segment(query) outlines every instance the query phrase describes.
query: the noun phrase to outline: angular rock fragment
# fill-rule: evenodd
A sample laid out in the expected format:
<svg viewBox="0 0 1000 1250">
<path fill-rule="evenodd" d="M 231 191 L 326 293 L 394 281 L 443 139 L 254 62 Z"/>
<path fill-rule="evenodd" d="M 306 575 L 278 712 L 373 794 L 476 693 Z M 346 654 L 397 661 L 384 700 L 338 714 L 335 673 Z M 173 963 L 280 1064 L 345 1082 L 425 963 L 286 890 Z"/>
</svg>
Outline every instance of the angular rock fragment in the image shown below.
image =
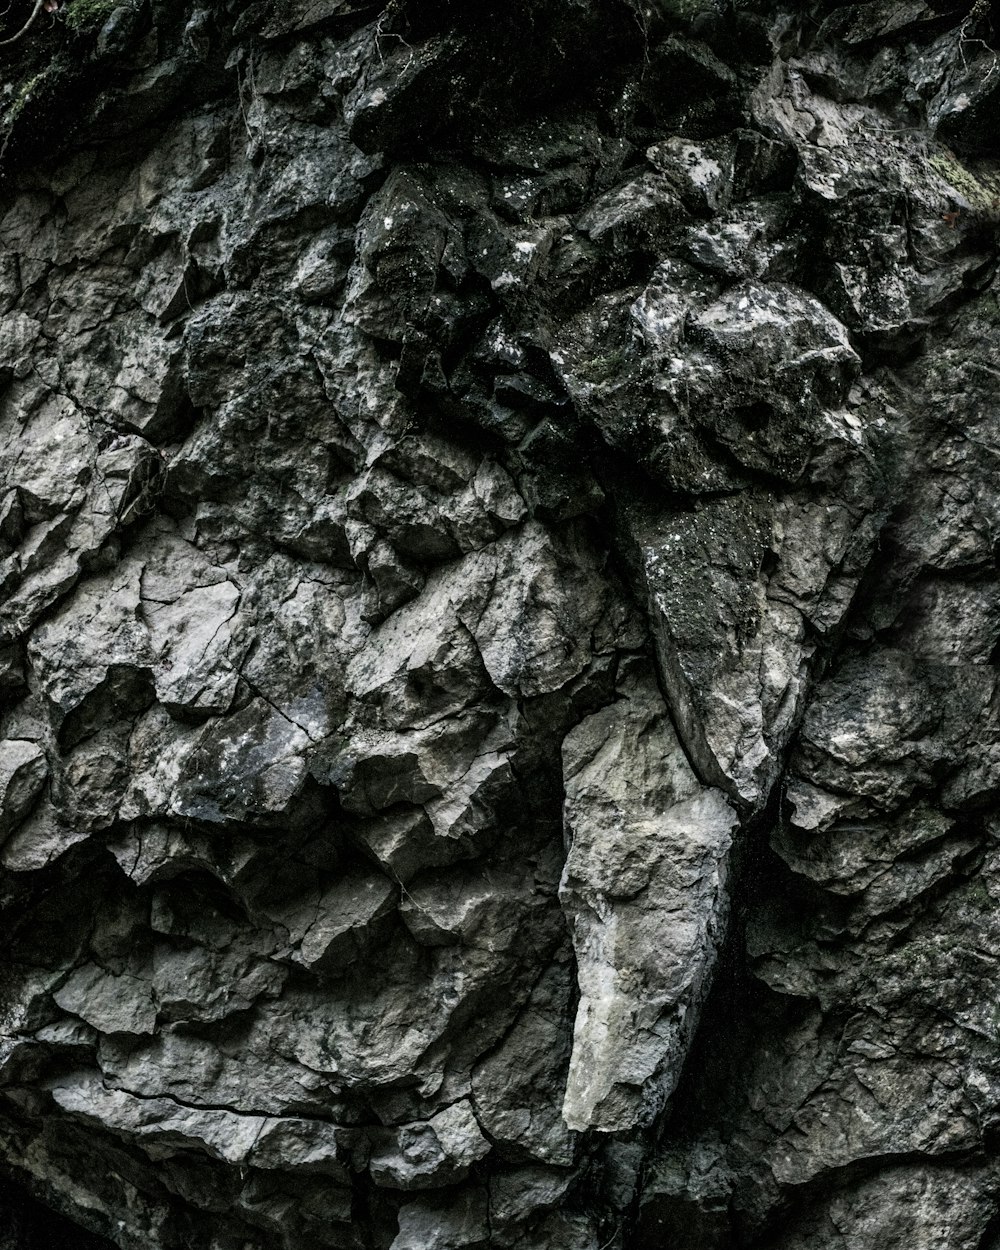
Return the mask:
<svg viewBox="0 0 1000 1250">
<path fill-rule="evenodd" d="M 101 1033 L 150 1034 L 155 1031 L 156 1010 L 152 994 L 152 981 L 136 975 L 133 971 L 112 972 L 91 964 L 79 967 L 53 996 L 56 1003 L 65 1010 L 77 1015 Z"/>
<path fill-rule="evenodd" d="M 375 1147 L 368 1166 L 376 1185 L 404 1190 L 435 1188 L 463 1179 L 470 1166 L 486 1156 L 492 1147 L 482 1135 L 468 1103 L 457 1103 L 440 1112 L 425 1123 L 405 1125 L 396 1133 L 394 1143 Z"/>
<path fill-rule="evenodd" d="M 573 933 L 580 993 L 563 1115 L 570 1129 L 615 1132 L 650 1123 L 675 1088 L 711 977 L 728 916 L 728 854 L 737 817 L 720 790 L 702 787 L 690 769 L 649 668 L 637 667 L 622 682 L 615 704 L 583 721 L 564 741 L 565 817 L 569 849 L 559 896 Z"/>
<path fill-rule="evenodd" d="M 533 991 L 528 1002 L 495 1050 L 473 1069 L 471 1076 L 473 1101 L 477 1117 L 492 1140 L 543 1163 L 570 1167 L 575 1157 L 573 1132 L 568 1129 L 562 1114 L 566 1078 L 572 1039 L 572 1025 L 569 1015 L 572 993 L 569 969 L 558 966 L 547 973 Z"/>
<path fill-rule="evenodd" d="M 318 891 L 306 900 L 297 900 L 294 909 L 265 904 L 268 914 L 287 928 L 293 948 L 290 957 L 296 963 L 312 971 L 331 973 L 364 956 L 379 936 L 379 922 L 390 914 L 395 904 L 397 891 L 394 883 L 378 873 L 349 872 L 322 893 Z"/>
<path fill-rule="evenodd" d="M 836 628 L 848 607 L 874 544 L 873 496 L 858 508 L 786 499 L 779 503 L 750 492 L 706 503 L 693 512 L 632 518 L 630 538 L 638 544 L 662 679 L 683 741 L 702 777 L 754 806 L 764 803 L 804 705 L 817 639 Z"/>
<path fill-rule="evenodd" d="M 7 834 L 27 815 L 45 783 L 48 773 L 48 766 L 44 751 L 36 742 L 14 739 L 5 739 L 0 745 L 0 833 Z"/>
<path fill-rule="evenodd" d="M 486 1191 L 473 1189 L 455 1194 L 450 1201 L 418 1199 L 404 1204 L 399 1213 L 399 1230 L 389 1250 L 475 1250 L 489 1245 L 488 1205 Z"/>
</svg>

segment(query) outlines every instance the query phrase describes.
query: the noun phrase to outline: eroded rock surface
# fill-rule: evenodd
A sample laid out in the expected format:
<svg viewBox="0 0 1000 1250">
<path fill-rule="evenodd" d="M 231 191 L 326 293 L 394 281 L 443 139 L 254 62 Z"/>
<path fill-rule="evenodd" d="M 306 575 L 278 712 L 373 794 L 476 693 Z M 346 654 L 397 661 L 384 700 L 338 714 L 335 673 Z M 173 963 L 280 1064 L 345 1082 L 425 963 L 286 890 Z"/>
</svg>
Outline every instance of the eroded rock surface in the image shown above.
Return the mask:
<svg viewBox="0 0 1000 1250">
<path fill-rule="evenodd" d="M 570 1128 L 621 1131 L 652 1123 L 676 1085 L 699 1015 L 728 918 L 728 858 L 736 815 L 720 791 L 701 786 L 686 759 L 650 668 L 625 670 L 614 703 L 583 720 L 563 742 L 566 832 L 570 842 L 559 895 L 573 935 L 580 993 L 563 1115 Z"/>
<path fill-rule="evenodd" d="M 0 986 L 0 1246 L 25 1250 L 70 1237 L 123 1250 L 912 1250 L 996 1250 L 1000 1231 L 1000 782 L 997 228 L 1000 220 L 1000 10 L 983 0 L 705 3 L 562 0 L 450 5 L 291 0 L 199 7 L 194 0 L 72 0 L 0 50 L 0 894 L 5 960 Z M 32 11 L 14 0 L 0 40 Z"/>
</svg>

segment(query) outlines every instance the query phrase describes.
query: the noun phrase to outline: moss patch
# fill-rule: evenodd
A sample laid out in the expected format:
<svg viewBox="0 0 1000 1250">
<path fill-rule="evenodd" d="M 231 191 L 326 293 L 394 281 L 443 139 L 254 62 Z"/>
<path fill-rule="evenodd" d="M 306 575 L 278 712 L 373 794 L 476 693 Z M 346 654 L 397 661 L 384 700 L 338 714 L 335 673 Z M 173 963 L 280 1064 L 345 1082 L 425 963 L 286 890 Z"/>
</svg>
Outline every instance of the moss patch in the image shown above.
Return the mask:
<svg viewBox="0 0 1000 1250">
<path fill-rule="evenodd" d="M 35 74 L 17 86 L 14 91 L 13 97 L 7 109 L 7 121 L 11 124 L 16 121 L 32 96 L 36 92 L 47 75 L 47 70 Z"/>
<path fill-rule="evenodd" d="M 583 379 L 590 384 L 599 385 L 606 383 L 622 371 L 626 361 L 626 354 L 624 350 L 618 349 L 602 355 L 597 355 L 583 363 L 580 373 Z"/>
<path fill-rule="evenodd" d="M 91 30 L 103 24 L 116 6 L 118 0 L 70 0 L 65 11 L 65 21 L 68 28 L 77 31 Z"/>
<path fill-rule="evenodd" d="M 941 149 L 929 158 L 929 163 L 940 177 L 952 187 L 955 192 L 973 208 L 979 210 L 993 210 L 1000 207 L 1000 166 L 995 162 L 976 161 L 975 172 L 947 149 Z"/>
</svg>

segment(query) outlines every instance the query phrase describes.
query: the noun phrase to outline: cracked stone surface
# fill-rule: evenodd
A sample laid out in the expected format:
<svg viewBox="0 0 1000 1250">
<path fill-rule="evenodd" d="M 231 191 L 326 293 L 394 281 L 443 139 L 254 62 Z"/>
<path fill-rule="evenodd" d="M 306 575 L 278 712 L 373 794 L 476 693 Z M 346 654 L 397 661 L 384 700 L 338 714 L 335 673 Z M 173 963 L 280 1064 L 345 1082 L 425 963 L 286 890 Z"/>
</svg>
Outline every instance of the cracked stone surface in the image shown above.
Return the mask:
<svg viewBox="0 0 1000 1250">
<path fill-rule="evenodd" d="M 521 0 L 470 5 L 354 0 L 67 0 L 0 55 L 0 1250 L 927 1250 L 1000 1248 L 1000 503 L 995 480 L 1000 443 L 1000 5 L 973 0 Z M 12 0 L 0 42 L 29 18 L 30 0 Z"/>
</svg>

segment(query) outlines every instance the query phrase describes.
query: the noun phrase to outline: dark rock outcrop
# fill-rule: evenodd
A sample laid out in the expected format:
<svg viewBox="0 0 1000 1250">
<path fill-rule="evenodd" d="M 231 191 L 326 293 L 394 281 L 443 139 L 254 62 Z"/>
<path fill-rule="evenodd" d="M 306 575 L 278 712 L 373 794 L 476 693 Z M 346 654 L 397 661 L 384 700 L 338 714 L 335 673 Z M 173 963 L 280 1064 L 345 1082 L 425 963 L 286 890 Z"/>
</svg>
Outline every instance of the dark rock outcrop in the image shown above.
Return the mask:
<svg viewBox="0 0 1000 1250">
<path fill-rule="evenodd" d="M 432 4 L 427 0 L 258 0 L 199 9 L 196 0 L 72 0 L 0 53 L 0 578 L 0 1162 L 10 1250 L 74 1242 L 130 1250 L 668 1250 L 879 1250 L 1000 1246 L 1000 692 L 999 299 L 1000 9 L 991 3 L 563 0 Z M 33 7 L 14 0 L 8 34 Z"/>
</svg>

